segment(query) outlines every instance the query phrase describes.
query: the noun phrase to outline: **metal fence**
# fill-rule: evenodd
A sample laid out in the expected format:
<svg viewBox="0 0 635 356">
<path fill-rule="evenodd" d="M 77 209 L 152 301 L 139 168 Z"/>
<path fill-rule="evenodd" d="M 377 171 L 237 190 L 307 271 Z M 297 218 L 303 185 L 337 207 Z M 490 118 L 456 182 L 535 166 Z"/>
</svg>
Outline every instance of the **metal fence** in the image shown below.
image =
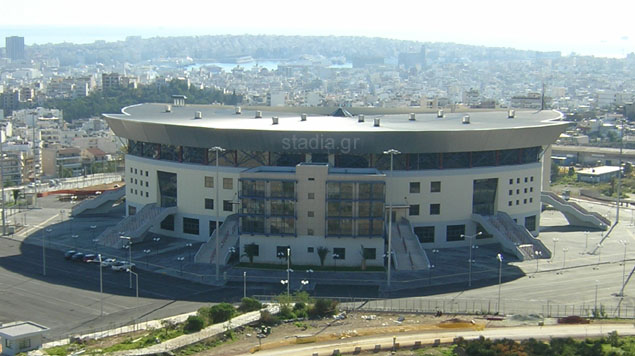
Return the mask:
<svg viewBox="0 0 635 356">
<path fill-rule="evenodd" d="M 606 318 L 618 318 L 635 319 L 635 306 L 630 305 L 612 304 L 561 304 L 548 301 L 502 300 L 499 306 L 497 299 L 444 299 L 424 298 L 390 299 L 327 297 L 316 297 L 340 301 L 339 309 L 349 311 L 375 312 L 411 313 L 434 314 L 440 312 L 444 314 L 489 315 L 497 314 L 510 315 L 540 315 L 546 317 L 561 317 L 572 316 Z M 254 297 L 264 302 L 276 301 L 277 296 L 259 295 Z"/>
</svg>

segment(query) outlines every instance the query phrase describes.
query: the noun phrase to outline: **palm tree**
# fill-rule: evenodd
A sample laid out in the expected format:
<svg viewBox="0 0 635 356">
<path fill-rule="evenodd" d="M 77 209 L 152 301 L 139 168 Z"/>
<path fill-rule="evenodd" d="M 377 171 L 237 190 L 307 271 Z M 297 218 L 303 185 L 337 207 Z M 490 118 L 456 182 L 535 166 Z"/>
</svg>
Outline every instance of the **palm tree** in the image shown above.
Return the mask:
<svg viewBox="0 0 635 356">
<path fill-rule="evenodd" d="M 320 262 L 322 267 L 324 266 L 324 262 L 326 257 L 330 251 L 327 247 L 324 247 L 322 246 L 317 248 L 317 253 L 320 259 Z"/>
<path fill-rule="evenodd" d="M 241 256 L 245 256 L 248 257 L 250 265 L 251 264 L 253 264 L 253 260 L 256 255 L 257 255 L 259 250 L 259 246 L 255 243 L 251 243 L 249 244 L 244 245 L 244 254 Z"/>
</svg>

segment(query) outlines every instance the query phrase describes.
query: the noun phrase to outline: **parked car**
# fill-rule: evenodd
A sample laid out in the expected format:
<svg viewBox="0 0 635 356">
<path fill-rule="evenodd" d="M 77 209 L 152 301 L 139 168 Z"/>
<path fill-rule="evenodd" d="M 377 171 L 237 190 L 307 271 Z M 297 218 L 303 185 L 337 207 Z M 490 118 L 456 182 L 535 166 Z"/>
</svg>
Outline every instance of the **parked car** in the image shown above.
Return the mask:
<svg viewBox="0 0 635 356">
<path fill-rule="evenodd" d="M 110 267 L 116 263 L 117 262 L 115 258 L 107 258 L 102 260 L 101 265 L 103 267 Z"/>
<path fill-rule="evenodd" d="M 77 251 L 73 249 L 69 250 L 68 250 L 64 253 L 64 257 L 66 260 L 70 260 L 71 259 L 73 255 L 77 253 Z"/>
<path fill-rule="evenodd" d="M 93 253 L 89 254 L 85 254 L 82 260 L 82 261 L 87 263 L 96 261 L 98 260 L 98 256 L 96 254 L 92 254 Z"/>
<path fill-rule="evenodd" d="M 116 261 L 111 267 L 112 270 L 117 271 L 125 271 L 129 269 L 134 269 L 135 265 L 134 263 L 130 264 L 129 262 L 125 261 Z"/>
<path fill-rule="evenodd" d="M 82 261 L 84 257 L 85 254 L 81 252 L 77 252 L 71 256 L 71 260 L 74 261 Z"/>
</svg>

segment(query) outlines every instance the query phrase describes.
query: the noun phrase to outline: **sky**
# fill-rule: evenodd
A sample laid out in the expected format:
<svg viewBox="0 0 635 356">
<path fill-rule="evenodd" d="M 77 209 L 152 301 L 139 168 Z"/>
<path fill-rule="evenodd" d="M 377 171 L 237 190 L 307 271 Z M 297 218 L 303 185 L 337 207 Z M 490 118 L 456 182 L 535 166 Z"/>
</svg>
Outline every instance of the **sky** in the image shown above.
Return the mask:
<svg viewBox="0 0 635 356">
<path fill-rule="evenodd" d="M 609 57 L 622 57 L 635 50 L 635 28 L 632 24 L 635 4 L 625 0 L 582 1 L 560 0 L 535 0 L 527 1 L 505 0 L 446 0 L 336 1 L 264 0 L 218 1 L 112 0 L 97 3 L 84 0 L 31 0 L 11 3 L 0 11 L 0 37 L 15 35 L 25 37 L 26 44 L 67 42 L 90 43 L 96 40 L 121 40 L 130 35 L 140 35 L 145 38 L 159 36 L 240 34 L 327 35 L 380 37 L 428 42 L 444 42 L 545 51 L 561 51 L 564 56 L 572 53 Z"/>
</svg>

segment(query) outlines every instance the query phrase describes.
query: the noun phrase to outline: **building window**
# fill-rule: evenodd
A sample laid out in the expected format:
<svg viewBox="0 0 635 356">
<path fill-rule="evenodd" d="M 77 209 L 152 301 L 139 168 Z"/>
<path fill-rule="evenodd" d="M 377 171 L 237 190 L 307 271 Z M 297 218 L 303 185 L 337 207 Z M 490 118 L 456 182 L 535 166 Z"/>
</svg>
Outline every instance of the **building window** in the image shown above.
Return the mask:
<svg viewBox="0 0 635 356">
<path fill-rule="evenodd" d="M 520 189 L 516 189 L 516 194 L 520 194 Z"/>
<path fill-rule="evenodd" d="M 213 188 L 214 186 L 214 177 L 206 176 L 204 178 L 204 186 L 207 188 Z"/>
<path fill-rule="evenodd" d="M 530 192 L 533 192 L 533 187 L 530 187 Z"/>
<path fill-rule="evenodd" d="M 130 182 L 132 185 L 133 181 L 133 179 L 131 176 L 130 178 Z"/>
<path fill-rule="evenodd" d="M 144 193 L 146 194 L 146 198 L 148 198 L 149 197 L 149 193 L 148 192 Z"/>
<path fill-rule="evenodd" d="M 136 213 L 136 207 L 134 206 L 128 206 L 128 215 L 135 215 Z"/>
<path fill-rule="evenodd" d="M 533 182 L 534 181 L 534 177 L 532 175 L 530 178 L 530 182 Z"/>
<path fill-rule="evenodd" d="M 149 183 L 147 180 L 145 183 L 146 187 L 149 187 Z"/>
<path fill-rule="evenodd" d="M 527 204 L 527 199 L 524 199 L 523 202 L 523 204 Z"/>
<path fill-rule="evenodd" d="M 529 202 L 532 203 L 533 203 L 533 198 L 529 198 Z"/>
<path fill-rule="evenodd" d="M 517 184 L 520 184 L 520 178 L 517 178 L 516 181 Z"/>
<path fill-rule="evenodd" d="M 149 176 L 148 171 L 145 171 L 146 178 L 147 177 Z"/>
<path fill-rule="evenodd" d="M 409 186 L 410 193 L 420 193 L 420 182 L 411 182 L 410 181 Z"/>
<path fill-rule="evenodd" d="M 312 236 L 314 235 L 314 230 L 312 229 L 307 229 L 307 235 Z"/>
<path fill-rule="evenodd" d="M 161 229 L 170 231 L 174 231 L 174 215 L 169 215 L 165 218 L 164 218 L 160 224 Z"/>
<path fill-rule="evenodd" d="M 460 241 L 464 240 L 465 229 L 465 225 L 448 225 L 446 229 L 446 237 L 447 241 Z"/>
<path fill-rule="evenodd" d="M 419 207 L 421 207 L 417 204 L 414 204 L 409 206 L 409 215 L 412 216 L 418 216 L 419 214 Z"/>
<path fill-rule="evenodd" d="M 140 175 L 143 175 L 143 170 L 140 170 Z"/>
<path fill-rule="evenodd" d="M 199 233 L 199 221 L 198 219 L 183 217 L 183 233 L 198 235 Z"/>
<path fill-rule="evenodd" d="M 223 178 L 223 189 L 234 189 L 234 179 L 232 178 Z"/>
<path fill-rule="evenodd" d="M 136 168 L 134 170 L 135 175 L 136 174 L 138 173 L 138 172 Z"/>
<path fill-rule="evenodd" d="M 376 249 L 374 248 L 363 248 L 362 255 L 363 258 L 367 260 L 375 260 L 376 258 Z"/>
<path fill-rule="evenodd" d="M 529 216 L 525 218 L 525 226 L 527 230 L 532 231 L 536 230 L 536 217 L 534 214 L 533 216 Z"/>
<path fill-rule="evenodd" d="M 346 256 L 345 249 L 346 248 L 333 248 L 333 258 L 336 259 L 340 260 L 344 260 Z"/>
<path fill-rule="evenodd" d="M 171 207 L 177 205 L 178 192 L 177 187 L 177 175 L 173 173 L 159 171 L 157 172 L 158 178 L 159 188 L 161 207 Z"/>
<path fill-rule="evenodd" d="M 138 181 L 135 177 L 134 184 L 138 184 Z"/>
<path fill-rule="evenodd" d="M 214 199 L 205 198 L 205 209 L 212 210 L 214 209 Z"/>
<path fill-rule="evenodd" d="M 315 178 L 311 177 L 310 178 L 309 176 L 308 181 L 315 181 Z"/>
<path fill-rule="evenodd" d="M 130 168 L 130 172 L 132 175 L 133 171 L 133 169 L 131 166 Z"/>
<path fill-rule="evenodd" d="M 528 189 L 526 188 L 524 188 L 524 193 L 527 193 L 528 191 Z"/>
<path fill-rule="evenodd" d="M 510 196 L 513 195 L 513 190 L 509 190 L 509 194 Z"/>
<path fill-rule="evenodd" d="M 516 200 L 516 205 L 519 205 L 519 200 Z"/>
<path fill-rule="evenodd" d="M 230 212 L 234 211 L 233 210 L 233 202 L 230 200 L 223 200 L 223 211 Z"/>
<path fill-rule="evenodd" d="M 440 204 L 430 204 L 430 215 L 440 215 Z"/>
<path fill-rule="evenodd" d="M 18 341 L 18 346 L 20 350 L 26 349 L 31 347 L 31 339 L 29 338 L 23 338 Z"/>
<path fill-rule="evenodd" d="M 421 227 L 414 227 L 414 232 L 417 236 L 420 242 L 423 243 L 432 243 L 434 242 L 435 232 L 435 227 L 433 226 L 423 226 Z"/>
<path fill-rule="evenodd" d="M 509 183 L 510 185 L 513 184 L 513 179 L 509 179 Z"/>
<path fill-rule="evenodd" d="M 513 204 L 513 202 L 512 201 L 508 201 L 508 206 L 512 206 Z"/>
<path fill-rule="evenodd" d="M 314 217 L 314 211 L 308 211 L 308 217 Z"/>
<path fill-rule="evenodd" d="M 430 191 L 434 193 L 435 192 L 441 192 L 441 182 L 439 181 L 433 181 L 432 183 L 431 181 Z"/>
<path fill-rule="evenodd" d="M 314 253 L 314 247 L 308 247 L 307 249 L 307 253 Z"/>
<path fill-rule="evenodd" d="M 308 193 L 308 199 L 311 200 L 315 199 L 315 193 Z"/>
</svg>

